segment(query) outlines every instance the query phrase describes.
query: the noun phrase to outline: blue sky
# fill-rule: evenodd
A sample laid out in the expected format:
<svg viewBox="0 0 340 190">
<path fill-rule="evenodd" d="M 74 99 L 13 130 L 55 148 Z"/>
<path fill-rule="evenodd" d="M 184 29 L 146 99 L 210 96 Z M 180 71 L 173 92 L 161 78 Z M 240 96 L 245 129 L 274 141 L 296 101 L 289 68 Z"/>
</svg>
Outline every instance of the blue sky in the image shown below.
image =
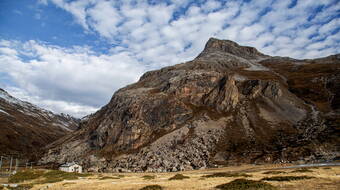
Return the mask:
<svg viewBox="0 0 340 190">
<path fill-rule="evenodd" d="M 22 1 L 0 0 L 0 86 L 15 96 L 56 112 L 61 112 L 80 117 L 93 112 L 107 103 L 116 90 L 130 83 L 137 81 L 143 72 L 191 60 L 201 52 L 205 43 L 211 37 L 233 40 L 241 44 L 255 47 L 262 52 L 270 55 L 287 56 L 300 59 L 322 57 L 339 53 L 340 4 L 338 0 L 294 0 L 290 1 L 260 0 L 230 0 L 226 1 L 208 0 L 191 1 L 187 0 L 141 0 L 137 1 L 129 0 L 26 0 Z"/>
</svg>

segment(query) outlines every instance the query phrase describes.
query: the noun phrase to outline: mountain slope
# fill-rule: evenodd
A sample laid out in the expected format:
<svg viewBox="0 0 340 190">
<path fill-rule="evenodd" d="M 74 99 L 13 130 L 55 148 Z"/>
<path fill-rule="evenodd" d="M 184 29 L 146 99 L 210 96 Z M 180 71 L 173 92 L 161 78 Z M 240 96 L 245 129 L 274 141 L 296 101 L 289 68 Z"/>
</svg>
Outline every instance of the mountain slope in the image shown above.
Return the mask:
<svg viewBox="0 0 340 190">
<path fill-rule="evenodd" d="M 14 154 L 35 156 L 42 147 L 75 130 L 77 127 L 78 120 L 70 116 L 62 114 L 58 115 L 46 110 L 37 107 L 27 102 L 22 101 L 15 98 L 2 89 L 0 89 L 0 154 Z"/>
<path fill-rule="evenodd" d="M 220 164 L 289 162 L 298 160 L 313 161 L 331 160 L 339 158 L 339 94 L 340 64 L 339 55 L 313 60 L 299 60 L 265 55 L 251 47 L 241 46 L 231 41 L 211 38 L 200 55 L 192 61 L 145 73 L 138 82 L 116 91 L 109 103 L 82 123 L 81 129 L 55 142 L 47 147 L 49 150 L 42 160 L 43 163 L 53 162 L 78 161 L 91 170 L 124 171 L 171 171 L 186 170 L 210 167 Z"/>
</svg>

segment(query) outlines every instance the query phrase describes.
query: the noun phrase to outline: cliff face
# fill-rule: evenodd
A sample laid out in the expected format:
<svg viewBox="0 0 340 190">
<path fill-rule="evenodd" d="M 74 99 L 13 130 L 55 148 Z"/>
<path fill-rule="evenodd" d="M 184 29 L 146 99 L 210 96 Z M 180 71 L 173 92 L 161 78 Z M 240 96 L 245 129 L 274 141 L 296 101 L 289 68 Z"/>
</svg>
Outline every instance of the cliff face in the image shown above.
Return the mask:
<svg viewBox="0 0 340 190">
<path fill-rule="evenodd" d="M 109 103 L 100 110 L 81 123 L 81 129 L 59 140 L 48 146 L 48 151 L 42 160 L 43 163 L 53 162 L 78 161 L 91 170 L 124 171 L 176 171 L 211 167 L 219 164 L 288 162 L 301 160 L 310 161 L 332 160 L 339 157 L 339 127 L 340 59 L 338 55 L 312 60 L 297 60 L 279 57 L 272 57 L 258 52 L 255 48 L 242 46 L 230 41 L 211 38 L 200 55 L 192 61 L 145 73 L 138 82 L 116 91 Z"/>
<path fill-rule="evenodd" d="M 20 100 L 13 97 L 4 90 L 0 89 L 0 155 L 15 154 L 20 156 L 31 157 L 33 158 L 38 157 L 42 147 L 75 130 L 78 124 L 78 120 L 70 116 L 63 114 L 58 115 L 46 110 L 40 108 L 32 104 Z"/>
</svg>

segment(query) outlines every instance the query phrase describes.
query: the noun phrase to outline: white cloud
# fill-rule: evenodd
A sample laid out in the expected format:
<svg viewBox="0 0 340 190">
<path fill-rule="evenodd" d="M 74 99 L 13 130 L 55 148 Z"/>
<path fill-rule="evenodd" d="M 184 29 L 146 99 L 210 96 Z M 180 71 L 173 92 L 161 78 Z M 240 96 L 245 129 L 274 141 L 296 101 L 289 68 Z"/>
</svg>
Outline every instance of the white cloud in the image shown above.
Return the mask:
<svg viewBox="0 0 340 190">
<path fill-rule="evenodd" d="M 94 7 L 90 8 L 87 11 L 87 15 L 85 16 L 89 17 L 89 23 L 94 30 L 95 30 L 105 37 L 110 38 L 115 35 L 116 35 L 117 31 L 117 29 L 116 25 L 118 25 L 120 20 L 121 20 L 120 16 L 115 8 L 113 2 L 105 1 L 99 1 Z"/>
<path fill-rule="evenodd" d="M 202 7 L 203 10 L 209 12 L 213 11 L 217 9 L 221 8 L 221 3 L 217 1 L 213 0 L 209 1 L 205 2 L 205 3 Z"/>
<path fill-rule="evenodd" d="M 319 29 L 319 33 L 322 34 L 328 34 L 340 26 L 340 19 L 338 18 L 332 20 L 326 24 L 322 25 Z"/>
<path fill-rule="evenodd" d="M 48 110 L 52 110 L 56 113 L 67 113 L 79 118 L 94 112 L 97 111 L 98 108 L 93 107 L 75 103 L 58 100 L 43 99 L 41 97 L 30 94 L 21 88 L 14 87 L 12 86 L 7 86 L 9 87 L 5 88 L 7 92 L 11 94 L 11 95 L 20 99 L 24 101 L 27 101 L 35 105 L 37 105 L 44 108 Z"/>
<path fill-rule="evenodd" d="M 92 0 L 79 0 L 70 2 L 62 0 L 51 0 L 54 4 L 63 9 L 71 13 L 74 17 L 77 23 L 78 23 L 83 26 L 87 31 L 88 29 L 88 25 L 86 21 L 86 8 L 90 5 L 96 1 Z M 47 5 L 46 1 L 40 1 L 40 3 Z"/>
<path fill-rule="evenodd" d="M 89 28 L 113 42 L 120 41 L 125 48 L 140 60 L 145 60 L 147 65 L 160 62 L 154 58 L 164 57 L 163 53 L 167 51 L 168 59 L 164 58 L 165 62 L 160 65 L 155 65 L 155 69 L 162 65 L 170 65 L 175 63 L 173 57 L 182 56 L 175 60 L 185 60 L 195 57 L 202 48 L 202 44 L 211 36 L 230 39 L 240 43 L 250 45 L 252 41 L 260 51 L 274 50 L 268 53 L 273 55 L 292 56 L 296 58 L 306 58 L 304 50 L 299 54 L 294 53 L 297 48 L 302 48 L 313 43 L 318 43 L 316 39 L 308 37 L 316 33 L 321 37 L 328 35 L 339 26 L 339 19 L 333 18 L 340 6 L 336 1 L 319 1 L 307 0 L 302 2 L 298 1 L 296 5 L 289 8 L 291 1 L 281 1 L 263 0 L 247 3 L 239 1 L 232 1 L 222 2 L 214 0 L 200 1 L 200 3 L 190 3 L 190 1 L 179 1 L 175 0 L 168 4 L 160 2 L 150 4 L 147 0 L 136 1 L 108 1 L 78 0 L 70 2 L 61 0 L 51 0 L 58 6 L 71 13 L 84 28 Z M 324 6 L 322 10 L 315 14 L 315 9 L 320 6 Z M 333 42 L 332 47 L 338 46 L 337 42 Z M 329 10 L 329 14 L 324 12 Z M 288 41 L 292 44 L 287 45 Z M 312 19 L 308 20 L 314 14 Z M 321 23 L 327 21 L 328 23 Z M 269 45 L 274 47 L 267 47 Z"/>
<path fill-rule="evenodd" d="M 115 90 L 129 83 L 135 82 L 138 78 L 145 70 L 144 66 L 138 63 L 129 53 L 125 51 L 111 55 L 96 54 L 87 48 L 76 47 L 68 49 L 55 46 L 48 45 L 34 41 L 23 43 L 16 41 L 9 42 L 4 40 L 0 48 L 0 65 L 2 72 L 6 72 L 26 94 L 31 94 L 37 97 L 31 99 L 44 107 L 53 107 L 53 111 L 60 111 L 79 116 L 83 113 L 91 113 L 96 108 L 98 108 L 108 101 L 114 91 Z M 62 109 L 63 105 L 66 108 Z M 72 111 L 72 108 L 77 108 Z"/>
</svg>

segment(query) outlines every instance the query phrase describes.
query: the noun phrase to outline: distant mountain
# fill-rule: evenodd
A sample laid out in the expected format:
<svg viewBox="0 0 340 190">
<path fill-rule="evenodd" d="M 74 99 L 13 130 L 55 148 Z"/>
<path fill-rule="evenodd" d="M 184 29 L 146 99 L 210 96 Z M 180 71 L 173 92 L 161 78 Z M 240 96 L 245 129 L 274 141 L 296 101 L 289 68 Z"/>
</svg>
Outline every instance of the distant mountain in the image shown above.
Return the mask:
<svg viewBox="0 0 340 190">
<path fill-rule="evenodd" d="M 48 151 L 40 162 L 45 163 L 61 163 L 67 161 L 78 161 L 89 170 L 122 171 L 172 171 L 187 170 L 242 163 L 281 163 L 298 161 L 307 162 L 330 161 L 340 157 L 340 54 L 318 59 L 302 60 L 264 55 L 253 47 L 241 46 L 231 41 L 211 38 L 200 55 L 192 61 L 145 73 L 138 82 L 127 86 L 117 91 L 109 103 L 83 121 L 80 129 L 60 139 L 48 146 Z"/>
<path fill-rule="evenodd" d="M 4 90 L 0 88 L 0 154 L 13 154 L 35 156 L 38 154 L 41 148 L 75 130 L 77 127 L 79 120 L 68 115 L 62 114 L 58 115 L 46 110 L 40 108 L 30 103 L 14 98 Z"/>
</svg>

